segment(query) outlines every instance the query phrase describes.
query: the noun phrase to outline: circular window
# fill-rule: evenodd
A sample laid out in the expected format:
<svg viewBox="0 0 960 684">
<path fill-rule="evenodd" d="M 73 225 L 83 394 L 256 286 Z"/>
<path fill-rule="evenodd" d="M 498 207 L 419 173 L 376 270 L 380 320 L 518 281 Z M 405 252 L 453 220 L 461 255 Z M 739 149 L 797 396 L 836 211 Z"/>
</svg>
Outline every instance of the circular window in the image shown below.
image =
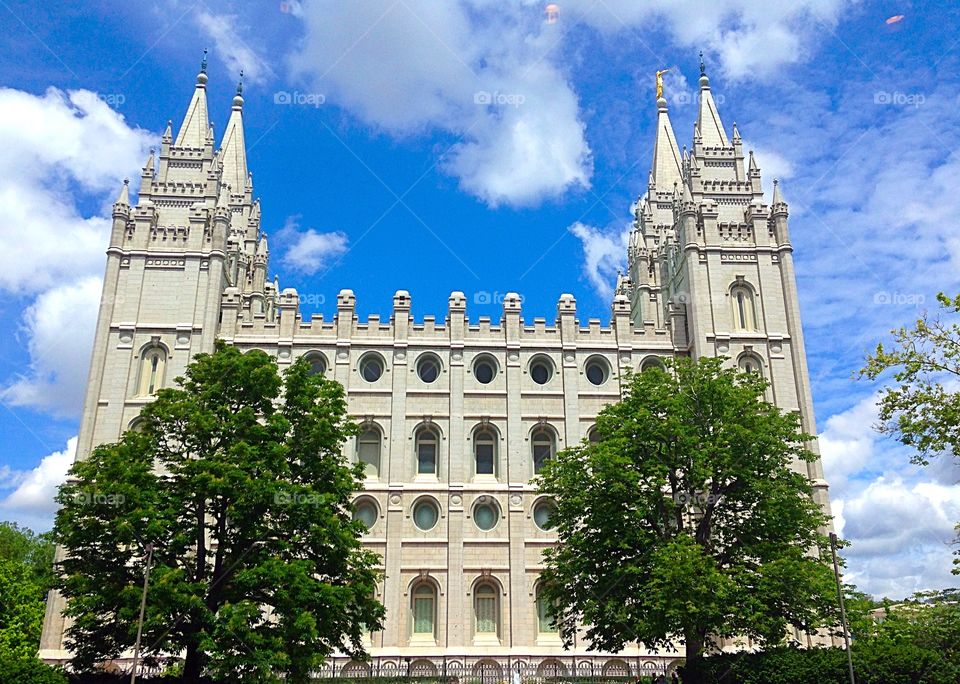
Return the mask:
<svg viewBox="0 0 960 684">
<path fill-rule="evenodd" d="M 545 357 L 537 357 L 530 363 L 530 376 L 537 384 L 542 385 L 546 384 L 551 379 L 553 372 L 552 363 Z"/>
<path fill-rule="evenodd" d="M 595 357 L 588 360 L 585 367 L 585 374 L 590 383 L 597 386 L 602 385 L 608 378 L 608 366 L 604 359 L 599 357 Z"/>
<path fill-rule="evenodd" d="M 479 382 L 483 384 L 488 384 L 493 381 L 496 375 L 496 365 L 492 358 L 484 356 L 479 358 L 475 361 L 473 371 L 474 375 Z"/>
<path fill-rule="evenodd" d="M 381 357 L 376 354 L 368 354 L 361 359 L 359 368 L 360 373 L 364 380 L 371 383 L 376 382 L 382 376 L 384 369 L 384 363 Z"/>
<path fill-rule="evenodd" d="M 306 357 L 310 367 L 310 375 L 323 375 L 326 371 L 327 367 L 325 359 L 321 354 L 310 354 Z"/>
<path fill-rule="evenodd" d="M 643 360 L 641 364 L 641 372 L 654 369 L 666 370 L 662 360 L 657 356 L 650 356 Z"/>
<path fill-rule="evenodd" d="M 424 499 L 415 504 L 413 510 L 413 517 L 414 523 L 420 530 L 427 531 L 433 528 L 437 523 L 439 519 L 439 510 L 436 503 L 428 499 Z"/>
<path fill-rule="evenodd" d="M 369 530 L 373 527 L 377 520 L 378 516 L 378 511 L 376 506 L 370 499 L 363 499 L 356 503 L 354 507 L 353 519 L 362 522 Z"/>
<path fill-rule="evenodd" d="M 488 502 L 484 501 L 475 506 L 473 513 L 474 522 L 480 530 L 485 531 L 492 530 L 497 524 L 499 517 L 499 512 L 496 506 Z"/>
<path fill-rule="evenodd" d="M 545 499 L 540 501 L 535 505 L 533 513 L 534 520 L 537 526 L 542 530 L 547 531 L 551 530 L 554 526 L 553 518 L 557 510 L 556 505 L 552 500 Z"/>
<path fill-rule="evenodd" d="M 416 368 L 419 378 L 424 382 L 429 384 L 435 382 L 438 378 L 440 374 L 441 368 L 439 359 L 432 355 L 428 354 L 426 355 L 421 355 L 418 360 Z"/>
</svg>

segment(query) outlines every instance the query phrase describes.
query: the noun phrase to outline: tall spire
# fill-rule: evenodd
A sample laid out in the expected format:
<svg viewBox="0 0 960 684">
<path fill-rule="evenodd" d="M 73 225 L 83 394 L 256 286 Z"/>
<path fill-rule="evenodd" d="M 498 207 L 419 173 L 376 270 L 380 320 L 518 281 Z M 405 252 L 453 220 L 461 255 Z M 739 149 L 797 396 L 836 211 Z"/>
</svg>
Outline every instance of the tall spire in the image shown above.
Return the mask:
<svg viewBox="0 0 960 684">
<path fill-rule="evenodd" d="M 176 138 L 175 145 L 179 147 L 204 148 L 206 141 L 207 131 L 210 125 L 209 120 L 205 88 L 208 78 L 206 72 L 206 49 L 199 74 L 198 72 L 195 90 Z"/>
<path fill-rule="evenodd" d="M 130 203 L 129 196 L 129 179 L 124 179 L 122 187 L 118 197 L 114 205 L 123 205 L 129 207 Z"/>
<path fill-rule="evenodd" d="M 681 157 L 669 117 L 666 98 L 660 97 L 657 101 L 658 112 L 657 119 L 657 129 L 651 173 L 651 181 L 659 191 L 670 191 L 682 178 Z"/>
<path fill-rule="evenodd" d="M 219 157 L 223 164 L 223 171 L 221 182 L 230 185 L 234 193 L 242 194 L 247 186 L 248 176 L 242 115 L 243 100 L 242 93 L 242 71 L 241 79 L 237 87 L 237 93 L 233 99 L 231 114 L 225 130 L 220 149 Z"/>
<path fill-rule="evenodd" d="M 726 134 L 710 89 L 708 76 L 706 75 L 701 52 L 701 75 L 699 79 L 700 90 L 699 109 L 696 127 L 701 137 L 703 146 L 710 147 L 728 146 L 729 144 Z"/>
</svg>

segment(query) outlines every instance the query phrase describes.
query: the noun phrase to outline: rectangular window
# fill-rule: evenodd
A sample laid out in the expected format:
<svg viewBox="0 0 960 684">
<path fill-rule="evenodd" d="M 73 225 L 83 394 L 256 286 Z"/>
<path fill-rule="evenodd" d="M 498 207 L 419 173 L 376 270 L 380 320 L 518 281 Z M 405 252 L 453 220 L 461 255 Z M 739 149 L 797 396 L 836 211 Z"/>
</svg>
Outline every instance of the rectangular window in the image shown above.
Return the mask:
<svg viewBox="0 0 960 684">
<path fill-rule="evenodd" d="M 478 475 L 494 475 L 494 448 L 492 443 L 478 443 L 476 446 L 476 471 Z"/>
<path fill-rule="evenodd" d="M 540 444 L 535 443 L 533 446 L 533 456 L 535 473 L 539 473 L 541 470 L 544 464 L 551 456 L 551 448 L 549 444 L 540 443 Z"/>
<path fill-rule="evenodd" d="M 476 630 L 478 634 L 496 634 L 496 596 L 484 596 L 476 598 Z"/>
<path fill-rule="evenodd" d="M 434 602 L 432 597 L 414 598 L 414 634 L 433 634 L 434 630 L 433 625 Z"/>
<path fill-rule="evenodd" d="M 374 479 L 379 476 L 379 442 L 368 441 L 370 442 L 359 442 L 358 457 L 359 461 L 365 465 L 366 477 Z"/>
<path fill-rule="evenodd" d="M 538 628 L 540 633 L 555 633 L 558 631 L 556 627 L 552 622 L 551 618 L 548 613 L 548 608 L 547 601 L 542 597 L 538 597 L 536 601 L 538 617 Z"/>
<path fill-rule="evenodd" d="M 418 474 L 436 474 L 436 445 L 429 443 L 421 443 L 418 449 Z"/>
</svg>

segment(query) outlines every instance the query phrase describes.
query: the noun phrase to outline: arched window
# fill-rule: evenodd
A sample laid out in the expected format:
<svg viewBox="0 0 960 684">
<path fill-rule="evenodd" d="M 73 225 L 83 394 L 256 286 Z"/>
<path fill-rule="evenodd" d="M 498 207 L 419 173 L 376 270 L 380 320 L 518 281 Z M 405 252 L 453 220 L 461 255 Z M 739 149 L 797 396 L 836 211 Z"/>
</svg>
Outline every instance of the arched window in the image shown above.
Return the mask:
<svg viewBox="0 0 960 684">
<path fill-rule="evenodd" d="M 365 474 L 368 479 L 378 479 L 380 471 L 381 436 L 378 430 L 371 427 L 357 437 L 357 460 L 365 466 Z"/>
<path fill-rule="evenodd" d="M 535 474 L 540 473 L 543 466 L 546 462 L 554 457 L 556 449 L 555 439 L 552 431 L 544 427 L 536 429 L 531 435 L 532 449 L 532 454 Z"/>
<path fill-rule="evenodd" d="M 536 590 L 536 603 L 538 632 L 542 634 L 556 634 L 558 630 L 551 617 L 549 611 L 549 602 L 545 595 L 542 584 L 538 584 Z"/>
<path fill-rule="evenodd" d="M 499 621 L 498 591 L 492 584 L 484 583 L 476 587 L 474 594 L 475 630 L 477 635 L 497 636 Z"/>
<path fill-rule="evenodd" d="M 427 582 L 422 582 L 414 588 L 412 596 L 412 607 L 413 633 L 414 637 L 421 636 L 433 636 L 435 632 L 436 598 L 436 593 L 433 586 Z"/>
<path fill-rule="evenodd" d="M 751 373 L 763 374 L 761 359 L 756 354 L 746 353 L 740 357 L 738 365 L 741 371 Z"/>
<path fill-rule="evenodd" d="M 423 427 L 418 430 L 416 437 L 417 474 L 422 474 L 437 475 L 438 471 L 438 453 L 439 439 L 435 430 L 428 427 Z"/>
<path fill-rule="evenodd" d="M 744 284 L 737 284 L 731 288 L 730 294 L 734 328 L 741 331 L 752 331 L 756 330 L 756 314 L 754 294 L 751 288 Z"/>
<path fill-rule="evenodd" d="M 310 375 L 325 375 L 327 368 L 326 359 L 320 352 L 309 352 L 305 357 L 310 367 Z"/>
<path fill-rule="evenodd" d="M 594 444 L 600 442 L 602 438 L 598 428 L 595 424 L 594 426 L 589 429 L 587 437 L 589 443 Z"/>
<path fill-rule="evenodd" d="M 492 476 L 496 474 L 496 434 L 491 430 L 487 428 L 480 428 L 474 434 L 474 445 L 475 471 L 476 475 L 487 475 Z"/>
<path fill-rule="evenodd" d="M 157 346 L 144 351 L 141 358 L 140 373 L 138 392 L 138 396 L 152 396 L 162 387 L 166 360 L 166 351 L 161 347 Z"/>
</svg>

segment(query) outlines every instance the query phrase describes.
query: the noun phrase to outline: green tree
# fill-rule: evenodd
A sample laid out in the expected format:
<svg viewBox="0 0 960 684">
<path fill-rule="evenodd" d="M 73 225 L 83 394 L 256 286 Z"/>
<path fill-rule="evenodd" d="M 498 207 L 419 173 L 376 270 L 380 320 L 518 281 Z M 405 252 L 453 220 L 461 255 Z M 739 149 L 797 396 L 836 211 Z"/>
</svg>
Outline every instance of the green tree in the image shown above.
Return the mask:
<svg viewBox="0 0 960 684">
<path fill-rule="evenodd" d="M 146 656 L 185 652 L 183 682 L 195 683 L 203 673 L 243 682 L 276 681 L 281 674 L 290 682 L 306 682 L 311 670 L 335 649 L 363 658 L 363 632 L 381 627 L 384 609 L 374 598 L 379 558 L 361 547 L 362 523 L 352 520 L 351 495 L 359 487 L 360 467 L 346 465 L 341 452 L 344 441 L 357 430 L 347 419 L 343 386 L 311 373 L 306 361 L 297 361 L 281 377 L 274 359 L 260 351 L 245 353 L 219 342 L 214 354 L 198 354 L 176 388 L 163 389 L 142 411 L 143 421 L 117 443 L 100 446 L 73 467 L 68 484 L 61 489 L 54 536 L 69 551 L 60 568 L 59 588 L 68 600 L 67 613 L 74 621 L 67 634 L 76 667 L 85 669 L 132 646 L 136 631 L 147 544 L 155 550 L 142 640 Z"/>
<path fill-rule="evenodd" d="M 0 658 L 34 658 L 38 650 L 47 594 L 53 583 L 53 545 L 46 535 L 38 535 L 13 523 L 3 522 L 0 526 Z"/>
<path fill-rule="evenodd" d="M 960 393 L 954 389 L 960 376 L 960 324 L 956 317 L 960 310 L 960 294 L 952 299 L 943 293 L 938 293 L 939 312 L 934 315 L 925 312 L 912 328 L 903 327 L 890 331 L 894 338 L 890 347 L 879 343 L 874 354 L 868 355 L 860 376 L 875 380 L 889 370 L 893 370 L 894 385 L 883 388 L 878 402 L 880 423 L 877 427 L 881 433 L 892 435 L 905 445 L 917 450 L 911 461 L 926 466 L 931 456 L 960 455 Z M 957 550 L 953 573 L 960 574 L 960 550 Z M 960 543 L 960 525 L 957 525 L 957 539 Z"/>
<path fill-rule="evenodd" d="M 631 376 L 622 400 L 603 409 L 596 424 L 601 440 L 566 449 L 544 468 L 539 489 L 556 500 L 557 547 L 547 552 L 543 589 L 564 641 L 570 643 L 581 624 L 594 648 L 618 651 L 634 639 L 652 647 L 673 647 L 678 636 L 685 644 L 689 681 L 696 681 L 703 655 L 716 637 L 750 636 L 762 643 L 781 643 L 790 625 L 805 630 L 834 622 L 835 587 L 823 531 L 829 519 L 812 498 L 812 487 L 804 468 L 814 455 L 807 450 L 797 413 L 784 413 L 763 399 L 767 383 L 759 376 L 724 368 L 723 359 L 679 360 L 666 371 L 653 369 Z"/>
</svg>

